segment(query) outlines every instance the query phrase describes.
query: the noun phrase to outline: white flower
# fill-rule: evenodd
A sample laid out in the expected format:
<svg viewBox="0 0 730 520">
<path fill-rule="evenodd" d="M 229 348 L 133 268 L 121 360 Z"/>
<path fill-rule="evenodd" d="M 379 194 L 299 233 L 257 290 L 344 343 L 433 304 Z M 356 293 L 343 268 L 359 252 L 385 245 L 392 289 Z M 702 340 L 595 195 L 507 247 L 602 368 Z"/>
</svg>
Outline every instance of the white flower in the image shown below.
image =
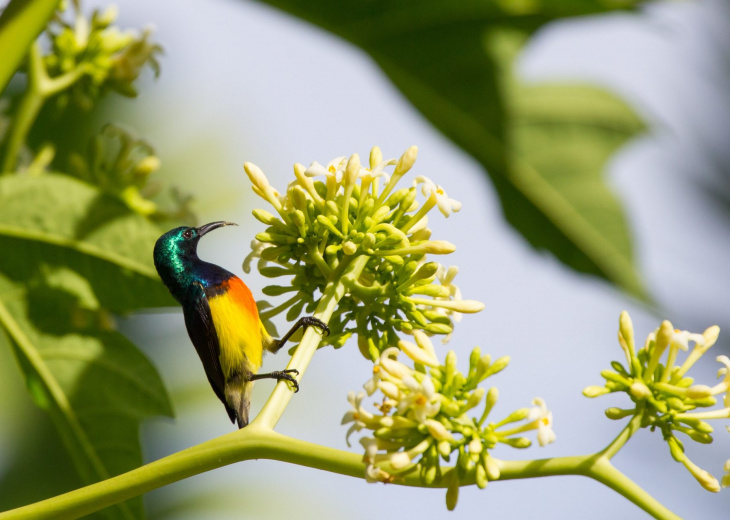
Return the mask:
<svg viewBox="0 0 730 520">
<path fill-rule="evenodd" d="M 379 147 L 376 146 L 372 148 L 370 156 L 370 169 L 365 168 L 361 168 L 360 175 L 364 182 L 371 182 L 374 178 L 384 177 L 386 184 L 389 180 L 389 176 L 384 169 L 388 166 L 397 165 L 397 159 L 391 159 L 383 160 Z"/>
<path fill-rule="evenodd" d="M 353 433 L 373 425 L 377 425 L 377 418 L 372 414 L 363 408 L 361 403 L 365 396 L 362 392 L 356 394 L 352 391 L 348 393 L 348 401 L 352 407 L 343 417 L 341 424 L 346 424 L 352 422 L 353 424 L 348 430 L 346 437 L 346 442 L 350 447 L 349 436 Z"/>
<path fill-rule="evenodd" d="M 538 406 L 531 408 L 528 416 L 528 420 L 533 421 L 538 431 L 537 436 L 540 446 L 545 446 L 555 441 L 556 435 L 552 429 L 553 419 L 552 413 L 547 408 L 544 400 L 540 398 L 535 398 L 532 403 Z"/>
<path fill-rule="evenodd" d="M 368 396 L 372 395 L 378 388 L 378 384 L 379 384 L 382 378 L 382 374 L 383 368 L 377 364 L 373 366 L 373 375 L 371 379 L 366 382 L 363 386 L 366 391 Z"/>
<path fill-rule="evenodd" d="M 414 182 L 414 186 L 421 184 L 423 185 L 421 189 L 423 195 L 434 201 L 443 215 L 447 218 L 453 212 L 458 212 L 461 208 L 461 203 L 448 197 L 445 191 L 441 186 L 436 184 L 425 176 L 417 176 Z"/>
<path fill-rule="evenodd" d="M 398 404 L 397 410 L 399 414 L 407 414 L 408 411 L 412 411 L 415 418 L 418 422 L 423 423 L 429 418 L 434 416 L 440 411 L 440 401 L 430 377 L 424 377 L 423 382 L 419 383 L 415 378 L 409 375 L 403 378 L 403 382 L 408 390 L 405 396 Z"/>
<path fill-rule="evenodd" d="M 304 171 L 304 176 L 313 177 L 323 175 L 329 179 L 334 180 L 336 183 L 340 183 L 347 164 L 348 158 L 344 156 L 340 156 L 329 162 L 326 167 L 323 166 L 316 161 L 312 162 L 309 168 Z"/>
<path fill-rule="evenodd" d="M 364 437 L 359 440 L 365 451 L 362 461 L 366 464 L 365 477 L 366 481 L 370 483 L 379 482 L 388 482 L 392 481 L 392 476 L 375 465 L 376 457 L 378 450 L 380 449 L 378 441 L 374 438 Z"/>
<path fill-rule="evenodd" d="M 690 341 L 695 341 L 695 348 L 704 348 L 707 339 L 701 334 L 694 333 L 684 330 L 683 331 L 675 329 L 670 342 L 685 351 L 688 351 Z"/>
</svg>

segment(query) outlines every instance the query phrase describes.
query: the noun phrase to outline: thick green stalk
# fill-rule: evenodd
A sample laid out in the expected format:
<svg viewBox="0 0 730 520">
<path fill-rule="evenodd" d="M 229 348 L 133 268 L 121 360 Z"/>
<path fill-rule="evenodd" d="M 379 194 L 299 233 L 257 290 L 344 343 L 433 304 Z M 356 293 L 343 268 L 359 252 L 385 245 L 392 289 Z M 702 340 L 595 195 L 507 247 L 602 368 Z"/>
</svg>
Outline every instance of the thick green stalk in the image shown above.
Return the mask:
<svg viewBox="0 0 730 520">
<path fill-rule="evenodd" d="M 253 459 L 266 459 L 282 461 L 353 477 L 364 478 L 364 468 L 361 455 L 331 448 L 291 438 L 252 424 L 245 428 L 187 449 L 113 478 L 49 499 L 0 514 L 0 520 L 51 519 L 71 519 L 80 517 L 177 481 L 236 462 Z M 524 461 L 497 461 L 501 471 L 500 480 L 509 480 L 564 475 L 584 476 L 595 479 L 621 494 L 658 520 L 679 520 L 678 516 L 668 510 L 615 468 L 604 455 L 583 456 Z M 450 469 L 445 469 L 444 478 L 430 486 L 424 486 L 415 472 L 394 483 L 410 486 L 442 488 L 447 486 Z M 462 479 L 462 485 L 473 485 L 473 478 Z"/>
<path fill-rule="evenodd" d="M 341 264 L 340 274 L 332 281 L 328 283 L 324 290 L 314 315 L 327 324 L 340 300 L 347 290 L 347 284 L 358 279 L 369 258 L 365 255 L 361 255 L 352 260 L 347 264 Z M 285 381 L 280 381 L 265 404 L 261 411 L 251 424 L 266 428 L 274 428 L 292 397 L 292 393 Z M 286 369 L 298 369 L 300 380 L 317 350 L 321 338 L 319 332 L 310 327 L 305 333 Z"/>
<path fill-rule="evenodd" d="M 589 477 L 607 486 L 620 494 L 658 520 L 681 520 L 681 518 L 664 506 L 613 466 L 607 456 L 597 455 L 567 457 L 527 461 L 500 461 L 500 480 L 506 480 L 563 475 L 576 475 Z"/>
<path fill-rule="evenodd" d="M 0 49 L 2 49 L 2 59 L 0 59 L 0 93 L 2 93 L 10 80 L 19 67 L 22 60 L 33 42 L 46 26 L 60 1 L 58 0 L 11 0 L 0 15 Z"/>
<path fill-rule="evenodd" d="M 240 461 L 261 458 L 285 461 L 337 473 L 354 476 L 364 473 L 364 468 L 358 455 L 320 446 L 283 436 L 271 430 L 259 428 L 252 424 L 245 428 L 187 449 L 113 478 L 46 500 L 0 514 L 1 520 L 20 519 L 70 519 L 77 518 L 188 477 Z"/>
</svg>

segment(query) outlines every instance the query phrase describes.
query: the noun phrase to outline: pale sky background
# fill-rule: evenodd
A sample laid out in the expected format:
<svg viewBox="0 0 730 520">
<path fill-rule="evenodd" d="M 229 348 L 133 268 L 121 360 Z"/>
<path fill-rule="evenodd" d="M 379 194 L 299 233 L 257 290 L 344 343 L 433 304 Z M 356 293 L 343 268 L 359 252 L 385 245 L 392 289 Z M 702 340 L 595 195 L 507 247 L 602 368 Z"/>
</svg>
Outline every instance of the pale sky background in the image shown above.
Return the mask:
<svg viewBox="0 0 730 520">
<path fill-rule="evenodd" d="M 292 163 L 322 162 L 357 151 L 364 158 L 377 143 L 387 157 L 399 156 L 411 143 L 420 147 L 413 175 L 428 175 L 464 206 L 447 220 L 436 214 L 430 218 L 435 237 L 456 243 L 458 251 L 443 262 L 461 267 L 456 281 L 467 298 L 485 301 L 486 310 L 459 323 L 448 347 L 457 351 L 462 369 L 475 344 L 496 357 L 507 354 L 513 358 L 507 370 L 492 380 L 502 396 L 493 414 L 501 417 L 541 396 L 555 415 L 556 444 L 521 451 L 500 447 L 494 454 L 502 458 L 534 458 L 590 453 L 603 448 L 624 426 L 604 419 L 604 408 L 629 404 L 614 395 L 591 401 L 580 394 L 583 387 L 603 382 L 599 372 L 622 354 L 615 339 L 619 312 L 627 308 L 642 339 L 665 317 L 681 328 L 699 332 L 711 324 L 730 325 L 728 206 L 715 203 L 728 194 L 730 58 L 729 7 L 720 0 L 649 5 L 640 15 L 616 15 L 555 25 L 539 33 L 524 52 L 520 70 L 531 80 L 591 81 L 620 93 L 652 125 L 652 132 L 629 143 L 612 160 L 607 177 L 623 199 L 635 234 L 637 260 L 653 294 L 666 310 L 657 317 L 601 281 L 572 273 L 547 254 L 535 252 L 503 221 L 498 199 L 479 165 L 430 126 L 360 50 L 312 26 L 260 4 L 241 1 L 120 1 L 120 26 L 141 27 L 151 21 L 165 50 L 159 81 L 146 81 L 139 100 L 124 103 L 117 117 L 157 146 L 167 180 L 197 194 L 201 222 L 231 219 L 242 227 L 223 229 L 204 238 L 200 255 L 238 274 L 250 241 L 261 228 L 250 210 L 264 205 L 252 194 L 241 165 L 247 160 L 258 164 L 278 188 L 290 181 Z M 446 512 L 443 490 L 424 490 L 378 485 L 276 462 L 250 461 L 195 477 L 148 495 L 150 513 L 168 511 L 168 518 L 363 519 L 381 517 L 484 519 L 646 518 L 645 514 L 620 496 L 587 478 L 569 477 L 491 483 L 487 489 L 463 488 L 455 513 Z M 149 421 L 144 428 L 146 460 L 152 460 L 230 431 L 233 427 L 205 380 L 204 372 L 186 334 L 181 314 L 157 314 L 128 320 L 124 328 L 155 362 L 173 395 L 177 419 Z M 344 449 L 346 394 L 366 381 L 371 370 L 352 343 L 339 351 L 320 350 L 278 428 L 282 433 Z M 615 460 L 617 467 L 684 518 L 728 518 L 730 491 L 715 495 L 705 492 L 682 466 L 672 460 L 658 433 L 640 432 Z M 719 428 L 713 446 L 688 445 L 691 459 L 720 478 L 724 460 L 730 457 L 730 435 Z M 717 366 L 713 356 L 727 351 L 730 336 L 721 334 L 721 345 L 698 366 L 696 376 L 713 381 Z M 259 410 L 272 385 L 263 381 L 256 386 L 253 413 Z M 284 367 L 286 353 L 266 358 L 264 371 Z M 258 296 L 265 279 L 253 273 L 244 279 Z M 210 492 L 217 495 L 194 510 L 189 503 Z"/>
</svg>

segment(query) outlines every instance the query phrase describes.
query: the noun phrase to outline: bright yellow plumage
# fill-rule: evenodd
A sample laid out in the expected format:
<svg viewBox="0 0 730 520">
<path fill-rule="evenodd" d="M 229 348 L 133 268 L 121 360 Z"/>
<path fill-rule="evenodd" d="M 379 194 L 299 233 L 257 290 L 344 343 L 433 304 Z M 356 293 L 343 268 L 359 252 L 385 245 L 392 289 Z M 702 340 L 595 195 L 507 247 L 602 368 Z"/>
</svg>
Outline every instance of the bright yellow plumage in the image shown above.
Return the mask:
<svg viewBox="0 0 730 520">
<path fill-rule="evenodd" d="M 224 283 L 224 290 L 218 294 L 208 299 L 212 320 L 217 334 L 220 347 L 220 363 L 226 380 L 230 377 L 232 371 L 238 370 L 242 367 L 248 372 L 256 374 L 262 365 L 263 349 L 271 340 L 261 325 L 255 302 L 249 290 L 239 278 L 233 277 Z"/>
</svg>

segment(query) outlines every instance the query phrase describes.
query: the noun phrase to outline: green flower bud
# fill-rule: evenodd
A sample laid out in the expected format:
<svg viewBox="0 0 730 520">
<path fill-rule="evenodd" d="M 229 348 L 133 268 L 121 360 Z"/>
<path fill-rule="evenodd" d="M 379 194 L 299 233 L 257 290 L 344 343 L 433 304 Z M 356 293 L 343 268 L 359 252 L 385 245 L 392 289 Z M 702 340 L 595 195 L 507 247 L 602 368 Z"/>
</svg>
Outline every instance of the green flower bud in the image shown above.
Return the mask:
<svg viewBox="0 0 730 520">
<path fill-rule="evenodd" d="M 693 385 L 687 389 L 686 397 L 690 399 L 701 399 L 713 396 L 712 395 L 712 388 L 706 385 Z"/>
<path fill-rule="evenodd" d="M 298 229 L 302 237 L 305 237 L 307 233 L 306 219 L 305 215 L 301 210 L 297 209 L 291 215 L 292 222 Z"/>
<path fill-rule="evenodd" d="M 501 473 L 499 465 L 497 461 L 487 453 L 484 459 L 484 464 L 486 471 L 487 476 L 489 480 L 499 480 Z"/>
<path fill-rule="evenodd" d="M 605 410 L 606 417 L 612 420 L 619 420 L 634 414 L 636 410 L 630 409 L 632 410 L 626 410 L 615 407 L 612 407 Z"/>
<path fill-rule="evenodd" d="M 431 464 L 425 468 L 423 473 L 422 480 L 425 485 L 429 486 L 435 483 L 439 476 L 439 467 L 435 464 Z"/>
<path fill-rule="evenodd" d="M 519 449 L 525 449 L 531 446 L 531 440 L 525 437 L 519 437 L 517 438 L 512 438 L 500 439 L 500 442 L 507 444 L 514 448 Z"/>
<path fill-rule="evenodd" d="M 345 238 L 340 231 L 335 225 L 336 221 L 336 217 L 333 215 L 328 216 L 318 215 L 316 221 L 325 228 L 340 238 Z"/>
<path fill-rule="evenodd" d="M 695 430 L 690 430 L 686 432 L 693 441 L 705 444 L 711 444 L 713 441 L 713 437 L 707 433 L 702 432 Z"/>
<path fill-rule="evenodd" d="M 288 292 L 292 292 L 298 290 L 294 287 L 288 286 L 267 286 L 262 289 L 263 293 L 268 296 L 276 296 L 288 293 Z"/>
<path fill-rule="evenodd" d="M 449 511 L 453 511 L 456 506 L 458 501 L 459 487 L 459 480 L 458 475 L 456 470 L 452 470 L 449 474 L 449 479 L 446 496 L 446 506 Z"/>
<path fill-rule="evenodd" d="M 392 208 L 397 206 L 409 192 L 410 188 L 401 188 L 394 192 L 385 202 L 384 206 L 387 206 L 388 208 Z"/>
<path fill-rule="evenodd" d="M 352 255 L 356 253 L 357 251 L 357 245 L 350 241 L 346 241 L 343 245 L 342 248 L 343 252 L 347 255 Z"/>
<path fill-rule="evenodd" d="M 652 395 L 651 390 L 641 381 L 637 380 L 630 384 L 629 390 L 631 394 L 635 399 L 640 400 L 644 400 Z"/>
<path fill-rule="evenodd" d="M 666 439 L 666 441 L 669 447 L 672 458 L 676 461 L 681 463 L 685 459 L 684 453 L 684 449 L 681 442 L 675 436 L 671 436 Z"/>
<path fill-rule="evenodd" d="M 264 277 L 273 278 L 286 275 L 290 275 L 293 273 L 289 269 L 281 267 L 275 266 L 266 266 L 268 267 L 263 267 L 258 270 Z"/>
<path fill-rule="evenodd" d="M 391 209 L 387 206 L 381 206 L 376 210 L 370 218 L 372 223 L 367 227 L 371 228 L 380 224 L 388 215 Z"/>
<path fill-rule="evenodd" d="M 431 230 L 427 228 L 423 228 L 411 234 L 410 238 L 411 242 L 420 242 L 429 240 L 432 234 Z"/>
<path fill-rule="evenodd" d="M 506 418 L 499 423 L 501 424 L 505 424 L 514 422 L 518 422 L 524 420 L 528 417 L 530 410 L 527 408 L 522 408 L 513 412 Z"/>
<path fill-rule="evenodd" d="M 605 387 L 601 386 L 597 386 L 589 386 L 583 389 L 582 394 L 587 397 L 593 398 L 610 393 L 610 390 Z"/>
<path fill-rule="evenodd" d="M 290 236 L 276 233 L 265 232 L 263 233 L 258 233 L 255 238 L 260 242 L 278 244 L 293 244 L 297 241 L 295 237 Z"/>
<path fill-rule="evenodd" d="M 612 361 L 611 364 L 612 368 L 619 374 L 624 377 L 630 377 L 630 375 L 626 370 L 622 364 L 617 361 Z"/>
<path fill-rule="evenodd" d="M 452 450 L 452 446 L 447 440 L 443 440 L 438 442 L 437 446 L 438 452 L 444 459 L 448 461 L 449 456 Z"/>
<path fill-rule="evenodd" d="M 437 323 L 431 323 L 423 327 L 423 330 L 429 333 L 434 334 L 445 335 L 449 334 L 454 330 L 451 326 L 443 324 Z"/>
<path fill-rule="evenodd" d="M 510 361 L 510 356 L 502 356 L 495 361 L 486 371 L 485 377 L 489 377 L 496 374 L 500 372 L 506 368 Z"/>
<path fill-rule="evenodd" d="M 487 477 L 486 470 L 483 465 L 477 465 L 475 475 L 475 481 L 477 485 L 481 490 L 487 487 L 488 481 Z"/>
<path fill-rule="evenodd" d="M 264 210 L 259 209 L 255 209 L 251 212 L 255 218 L 264 224 L 270 226 L 275 226 L 283 224 L 279 219 L 270 213 Z"/>
</svg>

